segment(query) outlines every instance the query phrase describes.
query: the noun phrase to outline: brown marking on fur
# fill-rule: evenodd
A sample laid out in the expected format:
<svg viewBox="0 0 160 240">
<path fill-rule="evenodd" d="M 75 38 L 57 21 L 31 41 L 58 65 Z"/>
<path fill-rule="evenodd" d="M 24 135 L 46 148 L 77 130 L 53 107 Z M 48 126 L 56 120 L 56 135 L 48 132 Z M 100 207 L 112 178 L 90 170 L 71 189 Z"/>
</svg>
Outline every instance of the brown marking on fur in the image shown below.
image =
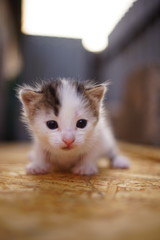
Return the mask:
<svg viewBox="0 0 160 240">
<path fill-rule="evenodd" d="M 103 99 L 105 92 L 106 87 L 103 85 L 94 85 L 94 83 L 87 81 L 83 83 L 78 81 L 70 81 L 70 82 L 77 92 L 78 95 L 81 95 L 84 100 L 85 104 L 86 103 L 85 107 L 86 107 L 92 111 L 94 116 L 98 119 L 99 117 L 100 104 L 102 99 Z"/>
<path fill-rule="evenodd" d="M 54 80 L 56 81 L 46 83 L 42 86 L 43 100 L 44 104 L 49 106 L 49 107 L 53 108 L 55 114 L 57 117 L 59 113 L 59 109 L 61 105 L 58 93 L 58 89 L 61 87 L 62 83 L 60 80 Z"/>
<path fill-rule="evenodd" d="M 57 81 L 51 81 L 43 83 L 39 91 L 34 91 L 36 90 L 31 88 L 29 89 L 22 88 L 19 93 L 19 97 L 22 102 L 29 110 L 27 116 L 27 118 L 31 121 L 33 120 L 36 113 L 38 111 L 41 109 L 51 108 L 53 109 L 56 116 L 58 115 L 60 106 L 61 106 L 60 100 L 58 94 L 58 90 L 62 84 L 60 80 L 55 80 Z M 23 115 L 23 119 L 26 117 L 24 113 Z"/>
<path fill-rule="evenodd" d="M 28 107 L 29 109 L 29 113 L 27 117 L 28 117 L 30 121 L 32 121 L 37 111 L 41 109 L 53 109 L 54 112 L 56 116 L 58 116 L 61 105 L 61 104 L 59 96 L 60 87 L 61 89 L 63 83 L 62 80 L 54 80 L 56 81 L 51 81 L 43 83 L 39 91 L 29 90 L 28 95 L 29 96 L 31 96 L 32 101 L 30 101 L 30 99 L 26 100 L 25 103 Z M 77 95 L 83 99 L 84 107 L 88 108 L 98 120 L 99 119 L 100 105 L 104 95 L 105 91 L 105 86 L 101 85 L 96 86 L 96 85 L 86 82 L 83 83 L 78 81 L 68 80 L 71 85 L 75 90 L 77 93 Z M 26 90 L 24 89 L 24 91 L 28 91 Z"/>
<path fill-rule="evenodd" d="M 105 86 L 101 85 L 97 86 L 95 86 L 92 88 L 86 89 L 86 96 L 88 97 L 90 105 L 90 107 L 95 116 L 98 118 L 99 116 L 100 105 L 104 96 L 105 92 Z"/>
<path fill-rule="evenodd" d="M 78 94 L 83 95 L 84 95 L 85 91 L 85 87 L 84 84 L 78 81 L 71 81 L 72 86 L 74 87 Z"/>
</svg>

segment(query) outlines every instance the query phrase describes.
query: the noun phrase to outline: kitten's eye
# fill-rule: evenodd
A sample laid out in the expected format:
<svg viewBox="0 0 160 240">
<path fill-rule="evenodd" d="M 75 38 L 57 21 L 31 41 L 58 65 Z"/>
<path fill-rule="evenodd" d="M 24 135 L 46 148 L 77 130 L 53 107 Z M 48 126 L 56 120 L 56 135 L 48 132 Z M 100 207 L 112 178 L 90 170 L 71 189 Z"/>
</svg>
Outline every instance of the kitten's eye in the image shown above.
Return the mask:
<svg viewBox="0 0 160 240">
<path fill-rule="evenodd" d="M 76 126 L 78 128 L 85 128 L 87 124 L 87 120 L 83 119 L 81 119 L 77 121 Z"/>
<path fill-rule="evenodd" d="M 56 121 L 52 120 L 48 121 L 47 120 L 46 124 L 48 128 L 53 130 L 54 129 L 58 128 L 58 123 Z"/>
</svg>

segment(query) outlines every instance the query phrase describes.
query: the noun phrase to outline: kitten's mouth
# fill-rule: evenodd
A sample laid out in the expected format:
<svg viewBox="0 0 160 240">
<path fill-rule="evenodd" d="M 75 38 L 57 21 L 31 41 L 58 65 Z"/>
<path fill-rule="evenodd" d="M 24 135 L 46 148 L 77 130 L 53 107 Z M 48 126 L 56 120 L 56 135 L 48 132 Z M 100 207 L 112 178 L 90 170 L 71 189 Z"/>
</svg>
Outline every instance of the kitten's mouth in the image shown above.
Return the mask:
<svg viewBox="0 0 160 240">
<path fill-rule="evenodd" d="M 75 147 L 71 146 L 66 146 L 61 148 L 63 150 L 71 150 Z"/>
</svg>

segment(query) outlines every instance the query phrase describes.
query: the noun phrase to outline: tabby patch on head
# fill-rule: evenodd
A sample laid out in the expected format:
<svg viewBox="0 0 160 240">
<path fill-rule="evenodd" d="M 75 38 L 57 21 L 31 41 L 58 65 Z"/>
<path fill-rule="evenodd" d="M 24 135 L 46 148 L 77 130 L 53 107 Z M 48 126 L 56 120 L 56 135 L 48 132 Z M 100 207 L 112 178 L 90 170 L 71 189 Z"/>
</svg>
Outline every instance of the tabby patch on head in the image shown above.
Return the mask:
<svg viewBox="0 0 160 240">
<path fill-rule="evenodd" d="M 100 109 L 100 104 L 102 100 L 106 90 L 106 84 L 99 85 L 95 85 L 91 82 L 84 83 L 77 81 L 73 80 L 59 79 L 59 80 L 43 82 L 41 85 L 37 85 L 37 87 L 24 86 L 19 89 L 19 97 L 23 105 L 25 114 L 28 118 L 32 119 L 37 110 L 39 110 L 42 108 L 53 109 L 55 116 L 58 116 L 61 108 L 68 103 L 69 103 L 71 107 L 77 103 L 77 108 L 85 107 L 89 112 L 89 110 L 93 112 L 94 116 L 98 117 Z"/>
<path fill-rule="evenodd" d="M 58 116 L 60 106 L 61 106 L 60 98 L 59 93 L 60 89 L 62 86 L 62 82 L 57 80 L 56 81 L 48 83 L 44 83 L 42 86 L 42 88 L 41 93 L 43 94 L 43 98 L 44 104 L 45 102 L 47 106 L 48 105 L 52 108 L 53 108 L 55 115 Z"/>
</svg>

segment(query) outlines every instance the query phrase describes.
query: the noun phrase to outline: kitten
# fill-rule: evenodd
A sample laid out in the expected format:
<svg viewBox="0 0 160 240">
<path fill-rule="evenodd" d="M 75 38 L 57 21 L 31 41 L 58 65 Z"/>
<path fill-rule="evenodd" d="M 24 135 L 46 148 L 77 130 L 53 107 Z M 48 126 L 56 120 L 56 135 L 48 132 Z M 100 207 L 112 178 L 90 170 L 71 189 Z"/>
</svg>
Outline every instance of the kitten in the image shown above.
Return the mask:
<svg viewBox="0 0 160 240">
<path fill-rule="evenodd" d="M 26 168 L 27 173 L 34 174 L 44 174 L 58 169 L 67 170 L 75 174 L 84 175 L 92 175 L 97 173 L 97 162 L 100 157 L 108 156 L 111 162 L 111 166 L 115 168 L 128 168 L 129 164 L 127 158 L 120 155 L 110 128 L 107 123 L 104 114 L 103 103 L 103 99 L 107 88 L 106 84 L 95 85 L 88 82 L 84 83 L 72 80 L 64 79 L 54 80 L 56 81 L 45 82 L 34 88 L 26 86 L 19 88 L 19 98 L 23 105 L 23 118 L 29 129 L 30 130 L 34 140 L 34 148 L 30 155 L 30 162 Z"/>
</svg>

